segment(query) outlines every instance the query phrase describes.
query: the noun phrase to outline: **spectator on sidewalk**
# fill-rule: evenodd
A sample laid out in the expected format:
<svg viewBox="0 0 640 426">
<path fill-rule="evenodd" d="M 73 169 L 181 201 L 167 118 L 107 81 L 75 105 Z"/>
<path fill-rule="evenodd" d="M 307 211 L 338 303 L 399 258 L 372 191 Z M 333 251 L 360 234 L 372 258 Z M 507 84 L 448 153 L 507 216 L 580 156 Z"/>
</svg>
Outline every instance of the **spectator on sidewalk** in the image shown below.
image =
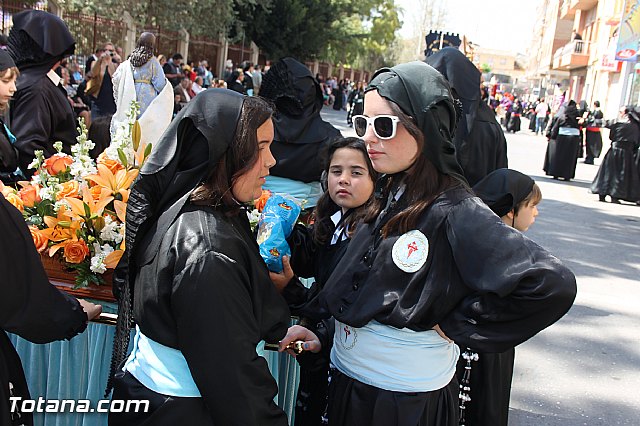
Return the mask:
<svg viewBox="0 0 640 426">
<path fill-rule="evenodd" d="M 535 109 L 535 118 L 536 122 L 535 131 L 536 135 L 543 134 L 546 120 L 549 110 L 549 105 L 546 103 L 544 98 L 541 98 L 538 104 Z"/>
<path fill-rule="evenodd" d="M 173 55 L 170 61 L 166 62 L 163 66 L 163 70 L 166 78 L 170 81 L 173 87 L 176 87 L 181 82 L 183 75 L 182 73 L 181 62 L 183 58 L 181 54 L 177 53 Z"/>
<path fill-rule="evenodd" d="M 98 60 L 93 62 L 91 70 L 91 78 L 88 82 L 86 94 L 93 97 L 93 101 L 91 105 L 91 117 L 94 119 L 102 116 L 113 115 L 116 111 L 116 105 L 114 97 L 114 87 L 112 78 L 121 60 L 112 43 L 106 43 L 104 46 L 104 51 Z"/>
</svg>

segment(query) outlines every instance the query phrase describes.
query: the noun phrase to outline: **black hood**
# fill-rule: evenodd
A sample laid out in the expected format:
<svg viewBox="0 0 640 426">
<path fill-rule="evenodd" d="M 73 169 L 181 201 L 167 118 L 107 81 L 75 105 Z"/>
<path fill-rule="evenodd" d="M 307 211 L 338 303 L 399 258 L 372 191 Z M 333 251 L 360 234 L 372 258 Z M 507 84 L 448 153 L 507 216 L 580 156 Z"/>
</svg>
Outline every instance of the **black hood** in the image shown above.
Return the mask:
<svg viewBox="0 0 640 426">
<path fill-rule="evenodd" d="M 456 114 L 452 96 L 449 85 L 442 75 L 432 67 L 422 62 L 416 61 L 378 70 L 373 77 L 366 90 L 377 90 L 380 96 L 398 105 L 404 113 L 410 116 L 415 120 L 425 137 L 425 141 L 422 154 L 429 159 L 439 172 L 456 178 L 462 182 L 466 182 L 463 176 L 462 170 L 456 159 L 453 141 L 456 125 Z"/>
<path fill-rule="evenodd" d="M 533 188 L 535 181 L 528 176 L 512 169 L 502 168 L 494 171 L 488 175 L 475 185 L 473 189 L 477 196 L 482 199 L 485 204 L 500 217 L 505 215 L 512 210 L 530 194 Z"/>
<path fill-rule="evenodd" d="M 321 118 L 320 112 L 323 106 L 323 95 L 320 86 L 306 66 L 293 58 L 287 57 L 275 63 L 264 76 L 260 90 L 260 96 L 273 102 L 276 108 L 274 119 L 274 140 L 272 151 L 278 162 L 270 171 L 271 175 L 289 178 L 305 182 L 319 181 L 322 170 L 322 164 L 316 153 L 335 138 L 341 136 L 340 131 Z M 302 147 L 310 144 L 318 144 L 314 147 Z M 306 163 L 306 167 L 300 168 L 300 162 Z M 307 149 L 306 155 L 300 152 Z"/>
<path fill-rule="evenodd" d="M 226 89 L 209 89 L 201 93 L 185 106 L 172 122 L 156 145 L 152 148 L 152 153 L 140 171 L 140 175 L 132 187 L 127 208 L 126 238 L 129 258 L 138 252 L 138 245 L 148 231 L 153 227 L 153 236 L 144 247 L 144 254 L 140 253 L 139 260 L 145 263 L 151 260 L 156 253 L 161 239 L 194 189 L 205 179 L 229 147 L 235 136 L 236 127 L 242 108 L 244 96 Z"/>
<path fill-rule="evenodd" d="M 446 47 L 427 58 L 425 62 L 433 67 L 441 73 L 449 83 L 455 94 L 459 98 L 462 103 L 464 118 L 459 120 L 454 138 L 454 142 L 457 148 L 460 147 L 462 141 L 466 140 L 468 136 L 472 131 L 478 107 L 480 96 L 481 73 L 477 68 L 458 48 Z"/>
<path fill-rule="evenodd" d="M 47 12 L 38 10 L 29 10 L 18 13 L 13 16 L 13 25 L 9 35 L 8 50 L 22 74 L 17 86 L 25 86 L 25 82 L 30 83 L 32 78 L 44 75 L 60 60 L 66 56 L 73 54 L 75 50 L 75 41 L 65 23 L 57 16 Z"/>
</svg>

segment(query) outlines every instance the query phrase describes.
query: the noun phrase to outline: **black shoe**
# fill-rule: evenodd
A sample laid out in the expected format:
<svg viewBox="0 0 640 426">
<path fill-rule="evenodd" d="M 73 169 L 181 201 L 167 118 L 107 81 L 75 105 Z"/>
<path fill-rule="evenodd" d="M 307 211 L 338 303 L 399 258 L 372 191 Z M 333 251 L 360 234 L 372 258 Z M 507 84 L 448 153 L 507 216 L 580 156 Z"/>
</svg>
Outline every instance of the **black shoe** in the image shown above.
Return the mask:
<svg viewBox="0 0 640 426">
<path fill-rule="evenodd" d="M 599 193 L 599 201 L 602 202 L 606 202 L 605 195 L 600 195 Z"/>
<path fill-rule="evenodd" d="M 611 203 L 617 204 L 621 204 L 621 201 L 620 203 L 619 199 L 612 197 L 611 198 Z"/>
</svg>

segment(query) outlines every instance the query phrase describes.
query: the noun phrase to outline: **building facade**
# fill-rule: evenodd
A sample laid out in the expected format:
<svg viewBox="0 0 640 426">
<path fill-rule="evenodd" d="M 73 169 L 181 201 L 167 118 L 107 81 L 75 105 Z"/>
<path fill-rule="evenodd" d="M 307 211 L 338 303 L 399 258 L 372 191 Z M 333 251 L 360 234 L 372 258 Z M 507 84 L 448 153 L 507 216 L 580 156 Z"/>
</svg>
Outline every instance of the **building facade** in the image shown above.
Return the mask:
<svg viewBox="0 0 640 426">
<path fill-rule="evenodd" d="M 638 102 L 638 92 L 640 92 L 640 82 L 635 82 L 635 61 L 618 61 L 615 57 L 619 33 L 624 12 L 637 5 L 638 0 L 543 0 L 538 10 L 538 26 L 535 30 L 530 49 L 528 75 L 531 91 L 539 96 L 546 96 L 557 109 L 561 100 L 585 101 L 590 107 L 597 99 L 601 104 L 606 117 L 614 117 L 621 105 Z"/>
</svg>

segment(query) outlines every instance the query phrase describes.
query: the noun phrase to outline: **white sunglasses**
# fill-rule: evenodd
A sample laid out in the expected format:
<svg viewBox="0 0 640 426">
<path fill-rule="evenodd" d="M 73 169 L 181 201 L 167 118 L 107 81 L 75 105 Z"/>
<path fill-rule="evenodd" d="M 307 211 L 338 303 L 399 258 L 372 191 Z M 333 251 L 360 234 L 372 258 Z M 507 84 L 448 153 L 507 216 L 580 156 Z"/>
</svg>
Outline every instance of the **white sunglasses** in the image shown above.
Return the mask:
<svg viewBox="0 0 640 426">
<path fill-rule="evenodd" d="M 397 124 L 401 121 L 397 116 L 389 115 L 380 115 L 369 117 L 362 115 L 356 115 L 352 117 L 353 126 L 358 137 L 362 137 L 366 134 L 367 128 L 371 125 L 376 136 L 378 138 L 382 140 L 386 140 L 394 138 L 396 134 Z"/>
</svg>

